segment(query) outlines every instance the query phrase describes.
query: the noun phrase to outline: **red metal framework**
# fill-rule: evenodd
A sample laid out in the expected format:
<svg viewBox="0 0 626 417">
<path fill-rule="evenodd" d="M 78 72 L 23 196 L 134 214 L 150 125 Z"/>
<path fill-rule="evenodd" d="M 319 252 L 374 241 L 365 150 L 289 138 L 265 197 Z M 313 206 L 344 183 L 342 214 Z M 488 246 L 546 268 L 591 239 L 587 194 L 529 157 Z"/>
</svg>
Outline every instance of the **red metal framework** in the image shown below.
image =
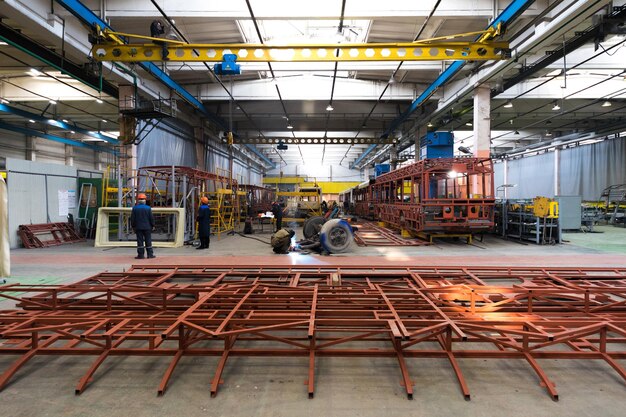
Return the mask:
<svg viewBox="0 0 626 417">
<path fill-rule="evenodd" d="M 447 233 L 474 233 L 490 230 L 494 225 L 494 208 L 495 204 L 492 161 L 487 158 L 472 158 L 458 157 L 454 158 L 426 159 L 382 175 L 373 180 L 369 184 L 365 183 L 346 192 L 344 198 L 349 198 L 354 206 L 354 214 L 359 216 L 384 222 L 395 228 L 418 233 L 442 232 Z"/>
<path fill-rule="evenodd" d="M 493 167 L 491 159 L 471 158 L 444 158 L 440 159 L 426 159 L 378 177 L 372 187 L 372 196 L 377 218 L 395 227 L 416 232 L 435 232 L 468 233 L 487 231 L 494 226 L 494 203 Z"/>
<path fill-rule="evenodd" d="M 255 215 L 258 213 L 264 213 L 271 210 L 271 204 L 276 198 L 276 194 L 275 190 L 261 186 L 245 184 L 240 184 L 239 186 L 240 190 L 246 192 L 246 199 L 248 206 L 248 213 Z"/>
<path fill-rule="evenodd" d="M 86 240 L 81 238 L 70 223 L 46 223 L 44 224 L 38 224 L 20 225 L 18 228 L 18 233 L 25 248 L 39 248 L 62 245 L 63 244 L 80 242 Z"/>
<path fill-rule="evenodd" d="M 354 235 L 354 239 L 359 246 L 425 246 L 430 245 L 430 242 L 419 239 L 409 239 L 403 238 L 396 233 L 386 228 L 378 226 L 371 222 L 368 222 L 358 225 Z"/>
<path fill-rule="evenodd" d="M 157 206 L 185 207 L 185 231 L 186 241 L 195 239 L 196 220 L 200 198 L 205 195 L 208 199 L 211 212 L 211 231 L 220 237 L 220 233 L 231 231 L 239 220 L 240 206 L 241 201 L 237 196 L 238 181 L 226 175 L 221 175 L 184 166 L 149 166 L 138 169 L 138 190 L 147 193 L 152 205 Z"/>
<path fill-rule="evenodd" d="M 92 355 L 97 358 L 76 386 L 77 395 L 85 389 L 108 356 L 163 356 L 171 358 L 157 389 L 163 395 L 182 356 L 216 356 L 220 358 L 209 390 L 216 395 L 227 360 L 233 356 L 301 357 L 308 366 L 306 390 L 311 398 L 315 389 L 315 363 L 325 357 L 395 357 L 408 398 L 412 398 L 415 389 L 406 362 L 414 358 L 446 358 L 465 398 L 470 399 L 470 389 L 457 358 L 518 359 L 528 363 L 553 400 L 559 397 L 554 384 L 539 363 L 544 359 L 603 360 L 626 382 L 626 372 L 618 360 L 626 358 L 626 268 L 452 267 L 292 267 L 212 266 L 135 266 L 129 272 L 97 274 L 78 283 L 58 286 L 24 286 L 15 284 L 0 287 L 0 296 L 17 301 L 21 309 L 0 311 L 0 354 L 20 356 L 0 377 L 0 390 L 27 361 L 38 355 Z M 31 295 L 17 297 L 15 291 Z"/>
</svg>

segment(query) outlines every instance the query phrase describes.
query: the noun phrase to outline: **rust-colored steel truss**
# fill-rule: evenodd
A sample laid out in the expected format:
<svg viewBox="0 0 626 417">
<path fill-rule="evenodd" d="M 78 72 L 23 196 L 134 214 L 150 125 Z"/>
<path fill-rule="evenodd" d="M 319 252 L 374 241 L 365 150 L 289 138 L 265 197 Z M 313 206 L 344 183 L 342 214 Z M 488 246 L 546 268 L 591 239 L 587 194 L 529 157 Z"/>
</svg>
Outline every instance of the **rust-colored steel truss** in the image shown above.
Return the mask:
<svg viewBox="0 0 626 417">
<path fill-rule="evenodd" d="M 625 381 L 626 373 L 619 361 L 626 358 L 626 268 L 452 267 L 294 267 L 218 266 L 159 266 L 136 266 L 126 272 L 104 272 L 73 284 L 56 286 L 12 284 L 0 287 L 0 296 L 17 301 L 19 309 L 0 311 L 0 354 L 20 357 L 0 375 L 0 390 L 23 365 L 36 355 L 92 355 L 97 357 L 76 386 L 77 395 L 85 389 L 108 356 L 164 356 L 171 359 L 156 390 L 163 395 L 180 359 L 187 355 L 220 357 L 209 389 L 212 395 L 217 394 L 225 365 L 231 356 L 302 357 L 308 364 L 306 391 L 311 398 L 314 394 L 316 361 L 325 357 L 395 357 L 408 398 L 413 398 L 414 388 L 407 362 L 414 358 L 446 358 L 465 398 L 470 399 L 470 390 L 457 358 L 518 359 L 527 362 L 553 400 L 559 398 L 554 384 L 539 363 L 544 359 L 604 360 Z"/>
<path fill-rule="evenodd" d="M 430 242 L 414 238 L 403 238 L 393 231 L 384 227 L 380 227 L 370 221 L 362 224 L 357 225 L 357 229 L 354 235 L 354 239 L 359 246 L 425 246 L 430 245 Z"/>
</svg>

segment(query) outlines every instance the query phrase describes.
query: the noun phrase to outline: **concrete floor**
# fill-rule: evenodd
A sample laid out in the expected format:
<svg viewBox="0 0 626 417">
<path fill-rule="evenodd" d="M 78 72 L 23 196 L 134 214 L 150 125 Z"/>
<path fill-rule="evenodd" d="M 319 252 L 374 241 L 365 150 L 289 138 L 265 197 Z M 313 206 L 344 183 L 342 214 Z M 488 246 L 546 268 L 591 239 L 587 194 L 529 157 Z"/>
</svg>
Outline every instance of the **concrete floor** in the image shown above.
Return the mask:
<svg viewBox="0 0 626 417">
<path fill-rule="evenodd" d="M 0 416 L 210 416 L 378 416 L 382 415 L 439 416 L 620 416 L 626 416 L 626 383 L 603 361 L 540 360 L 541 365 L 557 386 L 561 400 L 554 403 L 540 385 L 534 372 L 525 361 L 460 359 L 460 363 L 472 394 L 471 402 L 464 401 L 447 360 L 416 359 L 408 361 L 416 392 L 414 401 L 407 401 L 396 361 L 391 359 L 346 358 L 320 358 L 316 363 L 316 398 L 308 400 L 306 390 L 307 359 L 232 358 L 228 361 L 218 397 L 210 399 L 208 386 L 218 358 L 182 358 L 164 398 L 156 397 L 156 388 L 170 360 L 166 358 L 109 358 L 96 374 L 94 382 L 80 397 L 73 394 L 75 385 L 93 361 L 93 357 L 36 357 L 20 370 L 0 395 Z M 191 247 L 157 250 L 155 260 L 135 261 L 133 249 L 96 249 L 88 243 L 35 250 L 12 250 L 12 282 L 31 283 L 51 283 L 70 282 L 104 270 L 119 271 L 135 263 L 221 265 L 278 265 L 301 264 L 336 265 L 447 265 L 626 266 L 626 228 L 597 227 L 602 233 L 565 235 L 566 243 L 555 246 L 526 245 L 489 237 L 473 246 L 458 242 L 442 241 L 431 247 L 380 248 L 355 246 L 350 254 L 327 256 L 295 254 L 274 255 L 265 243 L 235 235 L 212 240 L 210 251 L 198 251 Z M 0 369 L 6 369 L 16 357 L 0 357 Z M 0 302 L 0 308 L 11 308 L 11 302 Z M 254 236 L 269 242 L 267 233 Z"/>
</svg>

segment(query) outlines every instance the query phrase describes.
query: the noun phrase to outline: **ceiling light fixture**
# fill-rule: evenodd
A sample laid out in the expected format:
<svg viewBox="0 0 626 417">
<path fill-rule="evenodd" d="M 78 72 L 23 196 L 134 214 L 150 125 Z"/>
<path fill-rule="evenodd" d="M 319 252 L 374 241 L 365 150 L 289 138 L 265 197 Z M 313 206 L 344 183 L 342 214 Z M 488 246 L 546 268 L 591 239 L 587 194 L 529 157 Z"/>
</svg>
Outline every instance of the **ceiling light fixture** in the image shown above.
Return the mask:
<svg viewBox="0 0 626 417">
<path fill-rule="evenodd" d="M 75 134 L 75 131 L 70 131 L 71 134 Z"/>
<path fill-rule="evenodd" d="M 561 109 L 562 108 L 558 105 L 559 104 L 555 102 L 553 107 L 552 109 L 553 111 L 557 111 Z"/>
<path fill-rule="evenodd" d="M 98 104 L 102 104 L 103 102 L 100 98 L 96 98 L 96 101 Z"/>
<path fill-rule="evenodd" d="M 326 106 L 326 111 L 330 111 L 329 112 L 334 110 L 333 106 L 330 104 L 328 104 L 327 108 Z"/>
<path fill-rule="evenodd" d="M 513 107 L 513 103 L 510 101 L 509 101 L 502 107 L 507 108 L 511 108 Z"/>
<path fill-rule="evenodd" d="M 58 104 L 56 103 L 58 102 L 52 99 L 50 99 L 49 102 L 50 104 L 54 105 Z"/>
<path fill-rule="evenodd" d="M 29 72 L 30 75 L 34 77 L 43 75 L 44 74 L 40 71 L 34 68 L 31 68 Z"/>
<path fill-rule="evenodd" d="M 469 122 L 465 123 L 465 125 L 470 127 L 473 126 L 472 122 Z"/>
<path fill-rule="evenodd" d="M 605 101 L 602 105 L 602 107 L 608 107 L 612 106 L 612 103 L 611 102 L 607 100 L 608 101 Z"/>
<path fill-rule="evenodd" d="M 433 127 L 433 126 L 432 122 L 428 122 L 427 127 Z"/>
<path fill-rule="evenodd" d="M 0 98 L 0 103 L 4 104 L 8 104 L 11 103 L 7 100 L 3 98 L 1 100 Z"/>
<path fill-rule="evenodd" d="M 104 123 L 107 123 L 107 120 L 106 119 L 102 119 L 103 124 Z"/>
<path fill-rule="evenodd" d="M 293 129 L 293 126 L 289 123 L 287 126 L 288 129 Z"/>
<path fill-rule="evenodd" d="M 69 123 L 67 119 L 62 119 L 62 122 L 67 123 Z"/>
<path fill-rule="evenodd" d="M 545 136 L 549 137 L 552 136 L 552 132 L 548 131 L 547 131 L 545 135 Z"/>
<path fill-rule="evenodd" d="M 29 119 L 30 124 L 31 123 L 35 123 L 35 120 L 31 119 Z"/>
</svg>

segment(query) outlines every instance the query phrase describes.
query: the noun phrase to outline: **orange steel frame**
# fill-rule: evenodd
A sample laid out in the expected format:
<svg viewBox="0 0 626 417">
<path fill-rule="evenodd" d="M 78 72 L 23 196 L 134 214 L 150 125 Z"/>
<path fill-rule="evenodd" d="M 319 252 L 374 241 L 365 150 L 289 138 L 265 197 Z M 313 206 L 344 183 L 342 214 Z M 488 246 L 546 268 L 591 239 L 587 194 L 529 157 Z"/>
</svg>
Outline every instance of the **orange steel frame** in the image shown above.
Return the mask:
<svg viewBox="0 0 626 417">
<path fill-rule="evenodd" d="M 395 357 L 408 399 L 414 397 L 414 386 L 424 382 L 412 380 L 406 363 L 415 358 L 445 358 L 464 398 L 470 400 L 470 389 L 457 358 L 514 359 L 526 362 L 554 401 L 558 399 L 557 387 L 540 365 L 541 359 L 603 360 L 626 382 L 626 372 L 618 360 L 626 358 L 626 268 L 456 267 L 323 267 L 301 266 L 282 267 L 141 265 L 124 272 L 104 272 L 73 284 L 52 286 L 11 284 L 0 287 L 0 296 L 17 302 L 18 309 L 0 311 L 0 355 L 18 355 L 18 359 L 0 375 L 0 389 L 4 388 L 14 374 L 33 357 L 40 355 L 92 355 L 96 359 L 76 385 L 76 395 L 84 391 L 109 356 L 162 356 L 170 358 L 156 391 L 163 395 L 182 356 L 215 356 L 220 357 L 209 389 L 216 396 L 225 366 L 231 356 L 300 357 L 307 366 L 305 392 L 314 397 L 316 361 L 329 357 Z"/>
<path fill-rule="evenodd" d="M 494 227 L 494 205 L 495 205 L 492 161 L 487 158 L 458 158 L 425 159 L 378 177 L 373 184 L 370 197 L 373 204 L 374 214 L 377 220 L 385 222 L 394 227 L 418 233 L 427 232 L 471 233 L 487 231 Z"/>
<path fill-rule="evenodd" d="M 259 213 L 264 213 L 271 210 L 271 204 L 276 198 L 276 194 L 274 190 L 262 186 L 245 184 L 240 184 L 239 186 L 240 190 L 246 192 L 246 195 L 251 197 L 248 200 L 249 208 L 254 216 Z"/>
</svg>

